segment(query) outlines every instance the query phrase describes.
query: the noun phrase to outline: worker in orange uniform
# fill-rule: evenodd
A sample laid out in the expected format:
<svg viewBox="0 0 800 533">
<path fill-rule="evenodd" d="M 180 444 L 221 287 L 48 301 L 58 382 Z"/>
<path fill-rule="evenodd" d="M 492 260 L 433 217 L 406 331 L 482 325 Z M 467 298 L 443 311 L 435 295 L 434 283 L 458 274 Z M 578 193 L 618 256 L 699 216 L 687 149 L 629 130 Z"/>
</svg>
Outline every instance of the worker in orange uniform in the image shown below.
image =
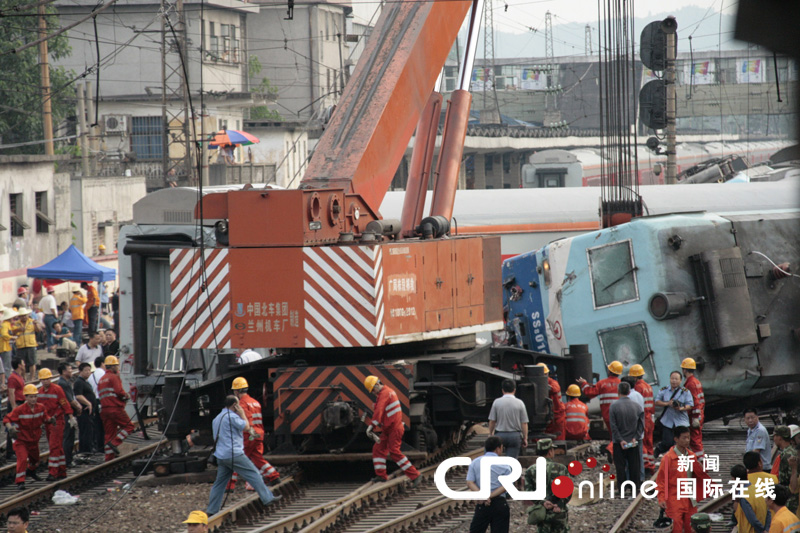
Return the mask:
<svg viewBox="0 0 800 533">
<path fill-rule="evenodd" d="M 123 390 L 122 383 L 119 377 L 119 362 L 116 356 L 107 356 L 104 361 L 106 372 L 98 383 L 98 392 L 101 408 L 100 416 L 103 423 L 105 446 L 105 461 L 113 460 L 120 453 L 118 447 L 127 436 L 133 431 L 134 427 L 125 411 L 126 401 L 130 399 L 129 395 Z"/>
<path fill-rule="evenodd" d="M 591 440 L 589 433 L 588 407 L 579 399 L 581 392 L 578 385 L 572 384 L 567 389 L 566 395 L 573 398 L 567 402 L 565 408 L 565 436 L 566 440 L 586 441 Z"/>
<path fill-rule="evenodd" d="M 673 533 L 692 533 L 691 524 L 691 516 L 697 513 L 696 500 L 705 499 L 704 484 L 704 479 L 710 479 L 703 469 L 702 465 L 689 447 L 690 439 L 689 427 L 683 426 L 676 426 L 673 431 L 674 446 L 663 456 L 657 475 L 657 496 L 660 507 L 666 511 L 666 515 L 673 520 Z M 688 496 L 684 493 L 680 499 L 678 493 L 679 479 L 691 478 L 695 480 L 695 493 Z"/>
<path fill-rule="evenodd" d="M 80 287 L 87 291 L 87 301 L 84 307 L 85 310 L 84 323 L 87 326 L 89 335 L 92 336 L 97 331 L 99 315 L 99 308 L 100 302 L 97 290 L 92 283 L 82 282 Z"/>
<path fill-rule="evenodd" d="M 82 335 L 83 323 L 86 316 L 84 308 L 87 302 L 87 298 L 81 292 L 80 288 L 75 288 L 69 302 L 70 311 L 74 325 L 73 328 L 73 339 L 78 346 L 82 345 Z"/>
<path fill-rule="evenodd" d="M 636 378 L 634 389 L 641 394 L 644 400 L 644 413 L 645 429 L 643 441 L 643 457 L 645 470 L 655 471 L 655 464 L 653 435 L 655 423 L 655 408 L 652 387 L 644 380 L 645 372 L 641 364 L 634 364 L 629 370 L 628 376 Z"/>
<path fill-rule="evenodd" d="M 620 376 L 623 371 L 623 366 L 621 362 L 617 361 L 613 361 L 607 367 L 608 373 L 608 377 L 597 382 L 597 385 L 589 385 L 585 379 L 580 378 L 576 381 L 581 386 L 582 394 L 589 399 L 598 397 L 600 403 L 601 415 L 609 432 L 609 440 L 610 438 L 610 420 L 609 413 L 610 405 L 619 398 L 617 389 L 620 382 Z"/>
<path fill-rule="evenodd" d="M 374 470 L 376 475 L 371 481 L 376 482 L 387 481 L 387 466 L 386 461 L 388 456 L 397 464 L 408 478 L 413 481 L 415 487 L 419 485 L 420 474 L 410 461 L 400 450 L 403 435 L 405 430 L 402 420 L 402 408 L 396 392 L 381 383 L 377 377 L 370 375 L 364 380 L 364 386 L 369 393 L 377 396 L 373 409 L 372 421 L 367 426 L 366 435 L 375 441 L 372 452 Z M 380 434 L 375 432 L 381 430 Z"/>
<path fill-rule="evenodd" d="M 690 447 L 698 458 L 702 457 L 704 453 L 702 439 L 702 430 L 704 419 L 704 408 L 705 402 L 702 384 L 695 375 L 696 369 L 696 361 L 692 358 L 685 358 L 681 364 L 682 372 L 685 379 L 684 387 L 690 391 L 693 401 L 693 407 L 689 412 L 691 439 Z"/>
<path fill-rule="evenodd" d="M 252 431 L 244 435 L 244 453 L 260 472 L 266 484 L 277 481 L 281 476 L 270 463 L 264 459 L 264 431 L 261 404 L 248 394 L 248 383 L 244 377 L 238 377 L 233 380 L 232 389 L 233 394 L 237 397 Z M 233 490 L 238 477 L 235 471 L 228 485 L 228 490 Z M 247 483 L 247 490 L 256 490 Z"/>
<path fill-rule="evenodd" d="M 545 433 L 555 435 L 555 440 L 565 440 L 565 424 L 566 410 L 562 398 L 560 384 L 554 379 L 549 376 L 549 367 L 543 362 L 536 365 L 544 368 L 544 374 L 548 377 L 549 391 L 549 397 L 553 404 L 553 411 L 554 417 L 550 424 L 545 428 Z"/>
<path fill-rule="evenodd" d="M 55 481 L 62 478 L 66 478 L 66 459 L 63 447 L 63 438 L 66 421 L 74 428 L 77 427 L 77 421 L 74 417 L 72 408 L 63 390 L 59 385 L 51 383 L 52 373 L 48 368 L 44 368 L 39 371 L 38 376 L 42 386 L 38 396 L 38 401 L 46 410 L 49 416 L 54 416 L 56 420 L 55 424 L 46 426 L 46 430 L 49 446 L 49 474 L 46 481 Z"/>
<path fill-rule="evenodd" d="M 46 423 L 54 423 L 54 419 L 49 416 L 45 407 L 37 402 L 38 391 L 35 385 L 29 384 L 24 387 L 25 403 L 18 406 L 10 413 L 5 416 L 3 420 L 5 427 L 14 439 L 13 446 L 17 459 L 15 481 L 19 490 L 25 490 L 26 474 L 38 481 L 42 481 L 36 472 L 39 461 L 39 443 L 41 436 L 41 426 Z"/>
</svg>

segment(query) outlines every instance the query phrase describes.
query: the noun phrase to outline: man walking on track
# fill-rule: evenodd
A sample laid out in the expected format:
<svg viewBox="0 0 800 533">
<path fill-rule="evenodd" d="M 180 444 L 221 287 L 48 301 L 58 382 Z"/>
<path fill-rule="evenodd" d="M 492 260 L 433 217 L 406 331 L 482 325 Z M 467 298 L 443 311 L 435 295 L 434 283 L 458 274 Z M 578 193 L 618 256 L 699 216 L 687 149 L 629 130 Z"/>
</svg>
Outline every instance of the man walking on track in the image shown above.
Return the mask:
<svg viewBox="0 0 800 533">
<path fill-rule="evenodd" d="M 26 474 L 38 481 L 42 479 L 35 473 L 39 462 L 39 441 L 41 437 L 41 426 L 46 423 L 53 423 L 54 419 L 48 417 L 44 406 L 37 403 L 38 390 L 35 385 L 29 384 L 24 387 L 25 402 L 3 418 L 4 425 L 14 440 L 13 446 L 17 459 L 15 481 L 19 490 L 25 490 Z"/>
<path fill-rule="evenodd" d="M 506 456 L 517 458 L 521 449 L 527 448 L 528 426 L 529 421 L 525 404 L 519 399 L 515 397 L 516 383 L 511 379 L 504 379 L 501 385 L 503 396 L 494 400 L 489 415 L 489 432 L 490 436 L 496 435 L 502 439 Z"/>
<path fill-rule="evenodd" d="M 704 408 L 705 402 L 703 389 L 700 380 L 695 376 L 696 368 L 696 363 L 694 359 L 690 358 L 686 358 L 681 362 L 682 373 L 686 380 L 683 386 L 691 393 L 693 401 L 693 406 L 689 413 L 691 441 L 690 447 L 697 457 L 700 458 L 704 455 L 702 439 L 702 430 L 704 419 Z"/>
<path fill-rule="evenodd" d="M 397 464 L 408 478 L 413 481 L 415 487 L 419 485 L 420 474 L 400 449 L 404 432 L 404 425 L 402 421 L 402 408 L 396 392 L 381 383 L 377 377 L 370 375 L 364 380 L 364 385 L 368 392 L 377 396 L 373 409 L 372 419 L 367 428 L 366 432 L 368 437 L 375 441 L 372 453 L 374 470 L 376 475 L 371 481 L 380 482 L 387 480 L 387 466 L 386 461 L 388 455 Z M 381 433 L 377 434 L 375 430 L 382 429 Z"/>
<path fill-rule="evenodd" d="M 248 383 L 244 377 L 238 377 L 233 380 L 232 389 L 233 393 L 237 398 L 249 424 L 253 428 L 253 432 L 244 436 L 244 452 L 261 474 L 267 484 L 277 481 L 281 476 L 270 463 L 265 460 L 263 455 L 264 433 L 261 404 L 248 394 Z M 232 490 L 238 477 L 235 471 L 227 488 Z M 255 490 L 248 484 L 248 490 Z"/>
<path fill-rule="evenodd" d="M 634 389 L 641 394 L 644 399 L 644 413 L 645 429 L 643 441 L 643 457 L 645 470 L 654 471 L 655 465 L 653 435 L 655 423 L 655 410 L 652 387 L 644 380 L 645 372 L 642 365 L 636 364 L 629 369 L 629 376 L 636 378 Z"/>
<path fill-rule="evenodd" d="M 39 371 L 38 376 L 42 386 L 38 399 L 39 403 L 44 407 L 48 415 L 55 417 L 55 424 L 46 426 L 46 431 L 49 444 L 49 474 L 46 481 L 55 481 L 62 478 L 66 478 L 66 460 L 63 447 L 63 440 L 65 425 L 65 416 L 69 418 L 70 427 L 74 427 L 78 424 L 74 417 L 72 408 L 63 390 L 59 385 L 51 383 L 52 373 L 48 368 L 44 368 Z"/>
<path fill-rule="evenodd" d="M 103 423 L 105 446 L 105 461 L 113 460 L 120 453 L 118 447 L 127 436 L 133 431 L 134 427 L 125 411 L 125 402 L 131 398 L 123 389 L 121 381 L 118 375 L 119 371 L 119 362 L 116 356 L 107 356 L 104 361 L 106 372 L 98 383 L 98 389 L 101 408 L 101 418 Z"/>
</svg>

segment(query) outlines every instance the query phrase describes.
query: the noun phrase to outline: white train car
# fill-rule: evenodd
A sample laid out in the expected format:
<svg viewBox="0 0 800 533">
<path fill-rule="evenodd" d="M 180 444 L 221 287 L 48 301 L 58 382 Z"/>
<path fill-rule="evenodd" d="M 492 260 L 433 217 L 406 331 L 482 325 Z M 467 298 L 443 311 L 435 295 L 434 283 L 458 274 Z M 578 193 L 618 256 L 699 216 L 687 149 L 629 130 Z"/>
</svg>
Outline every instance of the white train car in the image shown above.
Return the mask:
<svg viewBox="0 0 800 533">
<path fill-rule="evenodd" d="M 595 188 L 574 187 L 568 188 L 534 189 L 458 190 L 455 199 L 452 234 L 500 234 L 503 259 L 537 249 L 555 240 L 599 229 L 599 190 Z M 657 215 L 666 213 L 707 211 L 721 214 L 800 210 L 800 177 L 787 177 L 779 181 L 754 183 L 679 185 L 656 185 L 640 188 L 647 215 Z M 404 191 L 388 192 L 381 206 L 381 216 L 390 219 L 401 219 Z M 425 212 L 429 212 L 431 195 L 429 193 Z"/>
<path fill-rule="evenodd" d="M 581 148 L 570 150 L 544 150 L 530 156 L 529 161 L 522 169 L 524 188 L 550 188 L 580 186 L 588 187 L 600 186 L 603 159 L 598 148 Z M 723 143 L 719 142 L 699 143 L 681 143 L 676 148 L 677 173 L 704 161 L 733 154 L 743 155 L 753 165 L 767 162 L 774 153 L 788 145 L 782 141 L 760 141 L 752 142 Z M 663 169 L 666 165 L 666 155 L 656 154 L 640 144 L 637 148 L 638 162 L 638 184 L 643 185 L 664 184 L 664 174 Z M 657 163 L 662 169 L 656 173 Z"/>
</svg>

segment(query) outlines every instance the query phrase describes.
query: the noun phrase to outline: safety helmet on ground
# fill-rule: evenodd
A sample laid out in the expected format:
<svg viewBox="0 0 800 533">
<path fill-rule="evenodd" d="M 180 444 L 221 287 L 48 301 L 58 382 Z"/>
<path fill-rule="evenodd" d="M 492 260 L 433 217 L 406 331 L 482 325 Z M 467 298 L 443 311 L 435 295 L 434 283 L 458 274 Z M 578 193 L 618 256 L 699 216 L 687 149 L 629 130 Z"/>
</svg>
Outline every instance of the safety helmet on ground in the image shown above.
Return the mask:
<svg viewBox="0 0 800 533">
<path fill-rule="evenodd" d="M 628 375 L 634 377 L 640 377 L 645 375 L 645 372 L 642 365 L 638 364 L 636 364 L 630 367 Z"/>
<path fill-rule="evenodd" d="M 232 389 L 232 390 L 236 390 L 245 389 L 249 388 L 248 383 L 244 377 L 237 377 L 233 380 Z"/>
<path fill-rule="evenodd" d="M 579 386 L 575 384 L 571 384 L 567 389 L 566 394 L 567 396 L 576 397 L 580 397 L 581 395 L 581 391 Z"/>
<path fill-rule="evenodd" d="M 370 394 L 373 390 L 375 385 L 378 383 L 379 379 L 375 376 L 370 375 L 366 379 L 365 377 L 364 386 Z"/>
<path fill-rule="evenodd" d="M 692 358 L 686 358 L 682 361 L 681 366 L 681 368 L 686 369 L 695 370 L 696 368 L 696 363 L 694 359 Z"/>
<path fill-rule="evenodd" d="M 52 373 L 49 368 L 44 368 L 38 371 L 38 379 L 41 380 L 48 379 L 52 378 Z"/>
<path fill-rule="evenodd" d="M 621 375 L 623 371 L 623 365 L 621 362 L 617 361 L 612 361 L 607 367 L 610 372 L 619 375 Z"/>
<path fill-rule="evenodd" d="M 117 357 L 112 355 L 110 355 L 105 358 L 104 363 L 107 366 L 119 365 L 119 361 Z"/>
<path fill-rule="evenodd" d="M 38 394 L 38 390 L 36 386 L 32 384 L 27 384 L 23 389 L 23 394 L 26 395 L 36 395 Z"/>
<path fill-rule="evenodd" d="M 536 365 L 544 368 L 544 374 L 547 375 L 548 375 L 550 371 L 548 366 L 543 362 L 541 362 Z"/>
</svg>

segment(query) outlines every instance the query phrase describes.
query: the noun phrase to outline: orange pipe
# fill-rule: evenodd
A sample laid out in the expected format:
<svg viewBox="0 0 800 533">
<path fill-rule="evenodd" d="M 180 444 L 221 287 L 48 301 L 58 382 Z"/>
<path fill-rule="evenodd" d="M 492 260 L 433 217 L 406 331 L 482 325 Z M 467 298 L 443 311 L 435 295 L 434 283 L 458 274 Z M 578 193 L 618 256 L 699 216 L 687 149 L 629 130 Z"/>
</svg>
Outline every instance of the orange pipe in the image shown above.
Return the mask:
<svg viewBox="0 0 800 533">
<path fill-rule="evenodd" d="M 471 101 L 471 94 L 465 90 L 457 90 L 452 93 L 448 104 L 438 162 L 430 216 L 443 216 L 449 221 L 451 220 L 458 182 L 458 178 L 463 152 L 464 143 L 468 124 Z"/>
<path fill-rule="evenodd" d="M 438 131 L 438 126 L 443 97 L 440 93 L 433 91 L 417 125 L 415 141 L 410 164 L 408 180 L 401 218 L 401 236 L 406 237 L 414 237 L 414 229 L 418 226 L 422 219 L 435 146 L 435 142 Z"/>
</svg>

